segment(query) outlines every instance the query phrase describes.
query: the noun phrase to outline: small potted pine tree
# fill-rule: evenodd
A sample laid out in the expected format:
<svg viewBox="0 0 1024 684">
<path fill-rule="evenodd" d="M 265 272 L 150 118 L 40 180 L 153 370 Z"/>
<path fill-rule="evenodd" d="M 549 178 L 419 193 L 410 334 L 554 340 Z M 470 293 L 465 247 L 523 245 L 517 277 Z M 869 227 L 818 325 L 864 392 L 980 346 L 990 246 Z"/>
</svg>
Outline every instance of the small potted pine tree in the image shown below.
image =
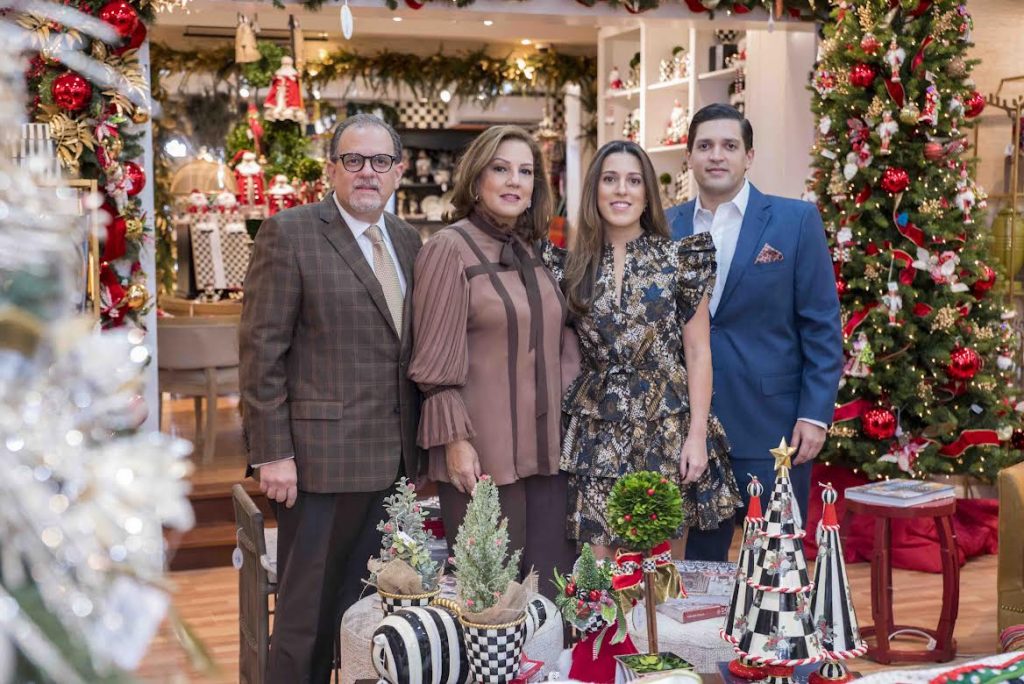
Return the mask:
<svg viewBox="0 0 1024 684">
<path fill-rule="evenodd" d="M 431 534 L 423 527 L 427 514 L 417 500 L 414 485 L 402 477 L 395 485 L 396 492 L 385 499 L 384 503 L 388 518 L 379 522 L 376 529 L 382 533 L 382 546 L 380 557 L 371 559 L 368 565 L 371 574 L 370 583 L 377 588 L 385 616 L 400 608 L 427 605 L 440 593 L 441 564 L 431 558 L 429 546 Z"/>
<path fill-rule="evenodd" d="M 529 596 L 526 586 L 516 582 L 521 550 L 508 551 L 507 518 L 501 518 L 497 487 L 489 476 L 483 475 L 477 483 L 454 545 L 454 573 L 457 581 L 458 601 L 469 663 L 476 682 L 483 684 L 505 684 L 515 678 L 519 670 L 522 649 L 526 636 L 526 612 Z"/>
</svg>

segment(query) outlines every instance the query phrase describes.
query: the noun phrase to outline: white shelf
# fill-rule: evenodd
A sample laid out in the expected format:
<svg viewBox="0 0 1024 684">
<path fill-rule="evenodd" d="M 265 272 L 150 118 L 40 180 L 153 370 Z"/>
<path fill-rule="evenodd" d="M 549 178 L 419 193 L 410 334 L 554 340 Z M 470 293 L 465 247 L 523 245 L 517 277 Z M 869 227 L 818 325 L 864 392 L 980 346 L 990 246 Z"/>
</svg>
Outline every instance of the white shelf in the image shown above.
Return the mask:
<svg viewBox="0 0 1024 684">
<path fill-rule="evenodd" d="M 699 74 L 697 78 L 702 81 L 719 80 L 732 81 L 741 69 L 738 67 L 730 67 L 728 68 Z"/>
<path fill-rule="evenodd" d="M 655 154 L 672 152 L 683 151 L 687 148 L 686 144 L 677 144 L 673 145 L 661 145 L 648 148 L 645 151 L 649 154 Z"/>
<path fill-rule="evenodd" d="M 685 90 L 690 87 L 690 79 L 688 76 L 687 78 L 654 83 L 648 86 L 648 91 L 670 90 L 674 89 Z"/>
<path fill-rule="evenodd" d="M 629 99 L 640 94 L 640 88 L 636 88 L 627 88 L 615 90 L 608 90 L 605 94 L 605 99 L 611 100 L 614 99 Z"/>
</svg>

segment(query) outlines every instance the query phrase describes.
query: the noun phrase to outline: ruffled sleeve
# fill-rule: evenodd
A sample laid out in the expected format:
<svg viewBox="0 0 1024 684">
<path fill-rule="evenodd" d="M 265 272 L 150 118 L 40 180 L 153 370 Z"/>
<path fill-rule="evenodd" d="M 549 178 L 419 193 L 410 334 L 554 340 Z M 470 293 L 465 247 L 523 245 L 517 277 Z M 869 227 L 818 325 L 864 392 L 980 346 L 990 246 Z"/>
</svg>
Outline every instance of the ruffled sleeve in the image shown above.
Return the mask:
<svg viewBox="0 0 1024 684">
<path fill-rule="evenodd" d="M 545 266 L 554 276 L 557 282 L 561 284 L 564 279 L 564 270 L 567 254 L 567 250 L 557 246 L 549 240 L 545 239 L 541 242 L 541 259 Z"/>
<path fill-rule="evenodd" d="M 679 314 L 684 324 L 691 319 L 704 296 L 710 297 L 714 288 L 717 268 L 714 243 L 710 234 L 705 232 L 696 234 L 678 241 L 674 246 L 678 251 L 678 262 L 676 276 L 676 295 Z"/>
<path fill-rule="evenodd" d="M 451 236 L 441 233 L 426 243 L 419 253 L 415 264 L 413 298 L 413 349 L 409 375 L 424 394 L 417 439 L 419 446 L 426 449 L 464 439 L 472 439 L 475 435 L 460 389 L 466 383 L 468 371 L 467 323 L 469 300 L 469 285 L 460 253 Z"/>
</svg>

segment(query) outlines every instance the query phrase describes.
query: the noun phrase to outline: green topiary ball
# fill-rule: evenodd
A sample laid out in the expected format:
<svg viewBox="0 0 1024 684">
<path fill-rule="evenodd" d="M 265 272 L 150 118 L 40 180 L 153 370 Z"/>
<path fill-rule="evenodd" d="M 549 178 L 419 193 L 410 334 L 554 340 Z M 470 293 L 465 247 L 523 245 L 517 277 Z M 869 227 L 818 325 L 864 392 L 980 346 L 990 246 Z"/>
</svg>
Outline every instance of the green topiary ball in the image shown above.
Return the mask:
<svg viewBox="0 0 1024 684">
<path fill-rule="evenodd" d="M 638 550 L 645 551 L 664 541 L 677 531 L 683 521 L 682 498 L 678 487 L 659 473 L 642 471 L 626 475 L 615 484 L 608 500 L 607 517 L 612 531 L 630 546 Z"/>
</svg>

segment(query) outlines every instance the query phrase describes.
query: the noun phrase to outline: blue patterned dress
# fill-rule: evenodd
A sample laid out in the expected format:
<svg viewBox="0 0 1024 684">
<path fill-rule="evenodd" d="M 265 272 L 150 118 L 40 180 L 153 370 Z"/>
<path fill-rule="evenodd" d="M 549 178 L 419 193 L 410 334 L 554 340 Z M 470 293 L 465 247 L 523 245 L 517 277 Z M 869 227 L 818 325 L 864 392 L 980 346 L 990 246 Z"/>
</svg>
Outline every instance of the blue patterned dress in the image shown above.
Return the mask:
<svg viewBox="0 0 1024 684">
<path fill-rule="evenodd" d="M 679 470 L 681 450 L 689 428 L 687 373 L 683 356 L 682 327 L 694 314 L 703 297 L 710 296 L 715 280 L 715 250 L 710 234 L 704 233 L 679 241 L 645 234 L 627 244 L 620 302 L 615 301 L 613 249 L 606 245 L 594 287 L 592 311 L 574 320 L 582 358 L 581 373 L 564 395 L 562 409 L 568 420 L 559 467 L 569 473 L 568 527 L 570 539 L 602 545 L 623 544 L 610 533 L 605 517 L 607 498 L 615 481 L 627 473 L 644 470 L 656 471 L 680 485 L 684 502 L 684 526 L 713 530 L 742 504 L 728 457 L 729 446 L 720 422 L 713 415 L 708 422 L 708 468 L 697 483 L 682 486 Z M 546 243 L 542 254 L 546 264 L 560 282 L 564 280 L 565 251 Z"/>
</svg>

